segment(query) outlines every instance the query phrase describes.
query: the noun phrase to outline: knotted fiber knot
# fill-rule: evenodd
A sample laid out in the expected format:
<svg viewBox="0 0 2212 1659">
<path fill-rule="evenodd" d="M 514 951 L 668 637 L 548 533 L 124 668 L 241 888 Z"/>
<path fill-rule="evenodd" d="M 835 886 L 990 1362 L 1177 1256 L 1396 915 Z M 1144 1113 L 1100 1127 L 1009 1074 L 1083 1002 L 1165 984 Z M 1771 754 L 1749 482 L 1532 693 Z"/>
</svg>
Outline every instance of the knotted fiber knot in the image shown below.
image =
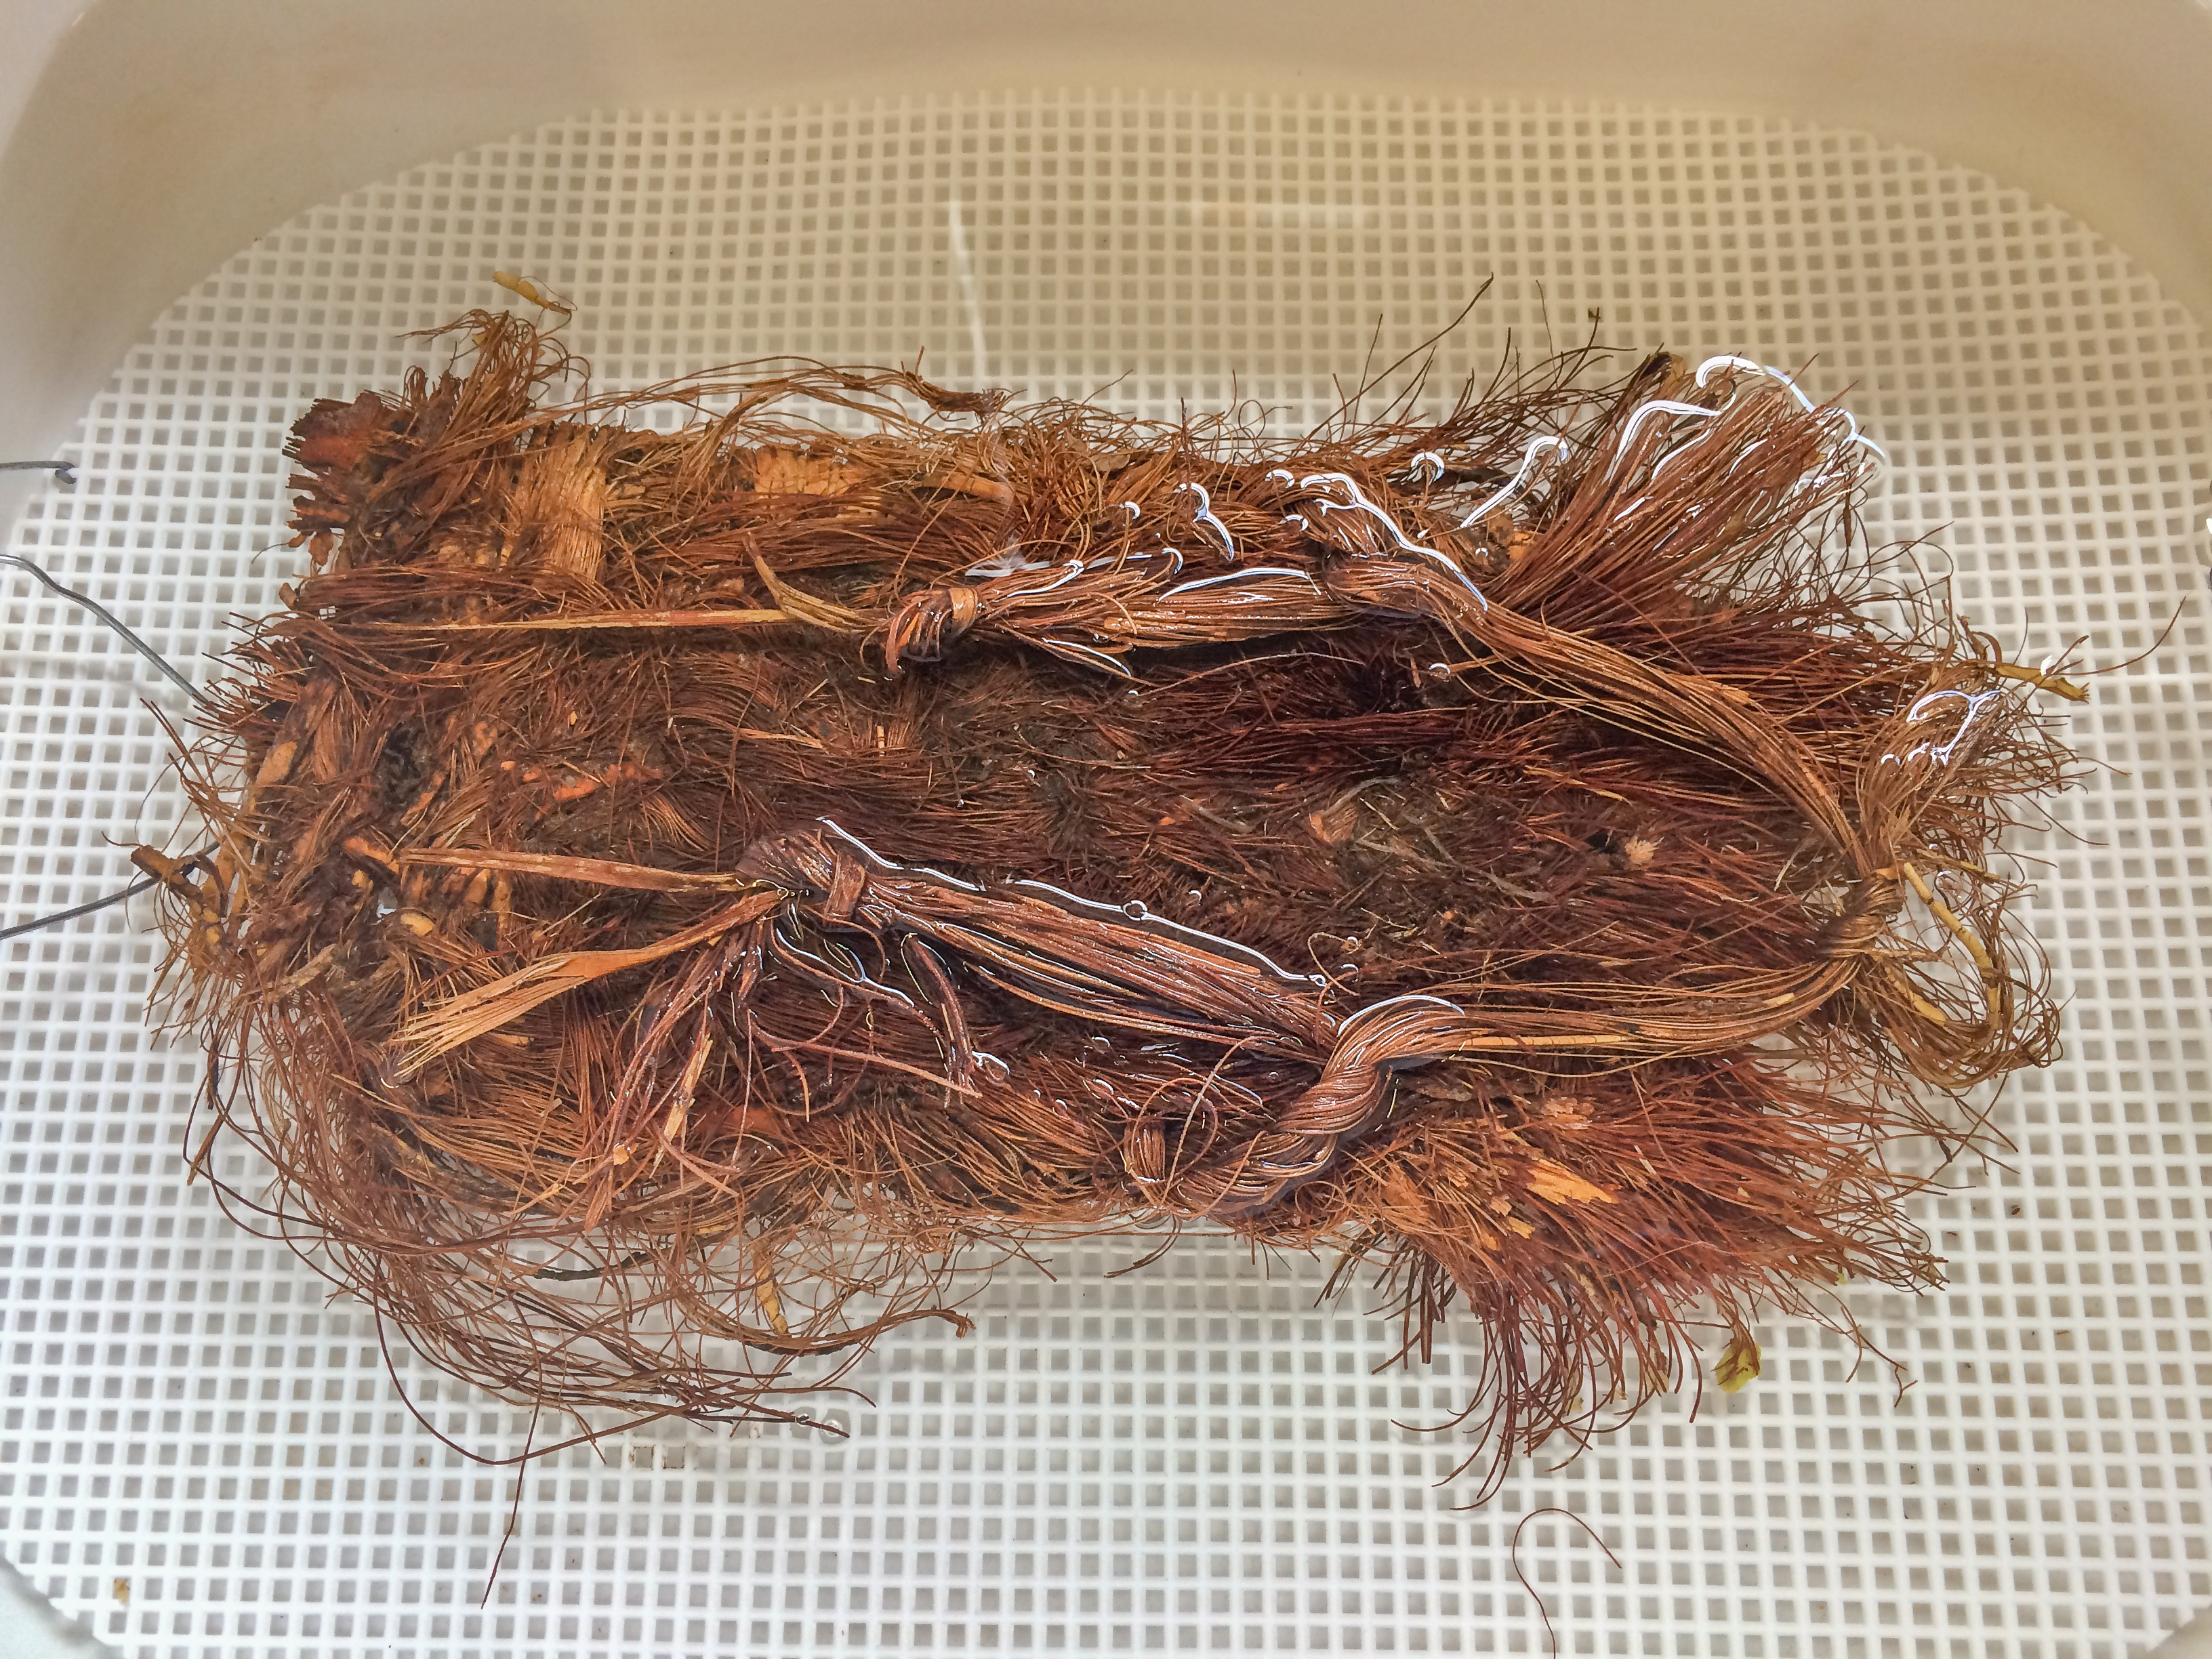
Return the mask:
<svg viewBox="0 0 2212 1659">
<path fill-rule="evenodd" d="M 982 615 L 981 591 L 970 583 L 948 582 L 917 592 L 902 601 L 884 626 L 883 654 L 887 664 L 895 670 L 907 664 L 939 661 L 948 646 L 965 634 Z"/>
<path fill-rule="evenodd" d="M 1832 958 L 1874 954 L 1902 904 L 1902 885 L 1895 878 L 1875 875 L 1863 881 L 1853 905 L 1826 927 L 1823 944 L 1826 955 Z"/>
</svg>

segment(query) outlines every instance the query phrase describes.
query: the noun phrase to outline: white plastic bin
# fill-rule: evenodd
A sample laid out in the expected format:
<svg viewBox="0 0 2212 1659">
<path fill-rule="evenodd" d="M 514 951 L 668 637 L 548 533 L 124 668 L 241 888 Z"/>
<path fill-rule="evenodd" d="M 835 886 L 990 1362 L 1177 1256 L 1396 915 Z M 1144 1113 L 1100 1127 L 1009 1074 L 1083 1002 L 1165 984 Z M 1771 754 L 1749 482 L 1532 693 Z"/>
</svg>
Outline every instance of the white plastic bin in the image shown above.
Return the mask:
<svg viewBox="0 0 2212 1659">
<path fill-rule="evenodd" d="M 1664 1404 L 1563 1469 L 1525 1462 L 1484 1510 L 1433 1482 L 1467 1448 L 1400 1425 L 1437 1421 L 1468 1370 L 1370 1375 L 1389 1346 L 1355 1300 L 1311 1306 L 1323 1271 L 1191 1239 L 1157 1268 L 1109 1280 L 1126 1252 L 1063 1251 L 1054 1279 L 1004 1275 L 976 1308 L 976 1334 L 887 1340 L 842 1410 L 854 1433 L 637 1435 L 532 1467 L 489 1601 L 477 1607 L 515 1485 L 461 1458 L 403 1408 L 359 1309 L 182 1184 L 178 1146 L 198 1060 L 145 1033 L 155 945 L 114 911 L 0 946 L 0 1552 L 62 1612 L 131 1654 L 352 1656 L 1545 1651 L 1516 1559 L 1567 1653 L 2113 1659 L 2147 1651 L 2212 1601 L 2212 866 L 2205 843 L 2212 14 L 2185 0 L 1783 0 L 1176 6 L 15 0 L 0 14 L 0 458 L 73 461 L 73 484 L 0 474 L 9 545 L 207 673 L 229 617 L 274 604 L 284 515 L 283 432 L 311 398 L 390 383 L 430 349 L 399 337 L 476 305 L 516 269 L 568 295 L 605 384 L 787 350 L 1168 410 L 1241 392 L 1296 414 L 1491 294 L 1442 350 L 1446 371 L 1486 367 L 1510 337 L 1743 351 L 1844 388 L 1897 461 L 1875 516 L 1891 534 L 1941 532 L 1962 606 L 2032 658 L 2084 634 L 2095 667 L 2143 653 L 2184 606 L 2159 652 L 2100 679 L 2075 738 L 2112 768 L 2021 847 L 2044 859 L 2037 924 L 2070 999 L 2065 1060 L 2008 1093 L 1998 1119 L 2018 1150 L 1917 1212 L 1951 1265 L 1950 1285 L 1921 1298 L 1869 1295 L 1857 1311 L 1915 1386 L 1815 1331 L 1764 1331 L 1767 1375 L 1744 1395 Z M 109 890 L 125 878 L 112 845 L 167 822 L 179 808 L 149 703 L 182 712 L 111 639 L 11 573 L 0 615 L 0 910 L 14 921 Z M 425 1418 L 495 1453 L 519 1450 L 527 1419 L 401 1370 Z M 0 1653 L 45 1650 L 0 1612 Z"/>
</svg>

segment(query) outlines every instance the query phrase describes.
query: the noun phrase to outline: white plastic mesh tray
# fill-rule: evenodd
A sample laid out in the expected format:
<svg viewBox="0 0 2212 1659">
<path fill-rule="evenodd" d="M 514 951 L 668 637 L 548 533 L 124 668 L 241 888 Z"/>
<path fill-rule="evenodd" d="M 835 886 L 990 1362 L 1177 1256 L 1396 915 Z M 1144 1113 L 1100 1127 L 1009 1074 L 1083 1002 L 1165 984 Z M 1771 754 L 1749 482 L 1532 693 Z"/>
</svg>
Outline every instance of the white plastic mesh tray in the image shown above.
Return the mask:
<svg viewBox="0 0 2212 1659">
<path fill-rule="evenodd" d="M 1814 365 L 1897 457 L 1881 520 L 1893 534 L 1941 530 L 1965 607 L 2031 660 L 2084 633 L 2093 665 L 2133 657 L 2194 593 L 2161 653 L 2101 679 L 2073 735 L 2112 767 L 2063 805 L 2034 914 L 2070 1003 L 2063 1063 L 2015 1084 L 2001 1116 L 2020 1151 L 1922 1210 L 1953 1275 L 1945 1293 L 1863 1298 L 1861 1317 L 1917 1381 L 1899 1401 L 1884 1368 L 1806 1328 L 1766 1329 L 1767 1375 L 1741 1395 L 1666 1404 L 1561 1471 L 1526 1464 L 1481 1512 L 1434 1480 L 1466 1448 L 1393 1425 L 1439 1419 L 1466 1385 L 1459 1356 L 1410 1376 L 1369 1374 L 1389 1345 L 1358 1308 L 1314 1312 L 1316 1264 L 1258 1267 L 1227 1243 L 1192 1239 L 1153 1269 L 1107 1281 L 1130 1250 L 1067 1250 L 1053 1280 L 1009 1273 L 983 1297 L 972 1340 L 891 1339 L 864 1369 L 846 1443 L 671 1432 L 565 1454 L 530 1471 L 503 1576 L 477 1608 L 514 1481 L 458 1457 L 400 1407 L 367 1318 L 181 1183 L 178 1145 L 197 1062 L 141 1025 L 155 945 L 114 912 L 3 947 L 0 1552 L 117 1647 L 147 1656 L 775 1655 L 1220 1651 L 1543 1652 L 1543 1633 L 1508 1559 L 1516 1521 L 1554 1504 L 1589 1518 L 1621 1565 L 1556 1515 L 1528 1526 L 1520 1554 L 1570 1653 L 2061 1658 L 2139 1652 L 2212 1598 L 2205 1540 L 2212 1344 L 2204 1280 L 2211 1164 L 2204 737 L 2212 697 L 2202 587 L 2208 398 L 2206 338 L 2118 250 L 1998 182 L 1851 134 L 1652 110 L 1098 92 L 571 120 L 364 190 L 269 232 L 165 313 L 84 416 L 76 483 L 34 501 L 12 543 L 194 665 L 295 570 L 282 550 L 285 428 L 311 398 L 388 384 L 431 351 L 400 336 L 502 296 L 490 271 L 523 270 L 576 300 L 573 339 L 611 386 L 765 353 L 926 362 L 932 372 L 1165 413 L 1244 394 L 1318 415 L 1378 340 L 1384 361 L 1449 317 L 1489 273 L 1498 284 L 1441 355 L 1445 378 L 1603 319 L 1610 339 Z M 152 716 L 179 700 L 97 628 L 14 578 L 7 589 L 0 887 L 9 921 L 99 895 L 178 808 Z M 439 1428 L 489 1451 L 517 1449 L 527 1421 L 421 1373 L 400 1371 Z"/>
</svg>

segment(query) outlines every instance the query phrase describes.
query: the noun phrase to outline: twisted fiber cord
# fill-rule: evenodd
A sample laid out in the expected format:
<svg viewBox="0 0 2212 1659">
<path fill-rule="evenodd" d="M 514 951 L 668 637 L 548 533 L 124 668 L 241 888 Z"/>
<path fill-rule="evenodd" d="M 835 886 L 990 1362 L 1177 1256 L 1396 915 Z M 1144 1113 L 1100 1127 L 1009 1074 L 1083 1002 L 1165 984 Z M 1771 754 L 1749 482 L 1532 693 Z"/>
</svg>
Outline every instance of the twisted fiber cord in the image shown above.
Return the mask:
<svg viewBox="0 0 2212 1659">
<path fill-rule="evenodd" d="M 1132 925 L 1080 913 L 1026 894 L 982 891 L 933 872 L 912 872 L 875 855 L 832 825 L 785 833 L 755 844 L 738 863 L 738 874 L 769 884 L 695 927 L 623 960 L 547 959 L 419 1018 L 400 1037 L 422 1041 L 416 1065 L 452 1050 L 487 1029 L 482 1009 L 508 1019 L 596 975 L 700 946 L 779 908 L 825 927 L 860 930 L 878 942 L 923 939 L 1037 1006 L 1139 1031 L 1189 1037 L 1223 1047 L 1271 1046 L 1320 1065 L 1316 1085 L 1283 1106 L 1270 1126 L 1171 1171 L 1158 1124 L 1139 1124 L 1122 1145 L 1123 1168 L 1152 1207 L 1181 1218 L 1229 1218 L 1261 1208 L 1297 1182 L 1318 1173 L 1383 1110 L 1395 1073 L 1449 1059 L 1556 1048 L 1610 1051 L 1644 1058 L 1724 1051 L 1796 1024 L 1844 987 L 1881 933 L 1881 918 L 1864 909 L 1838 922 L 1829 955 L 1779 994 L 1767 982 L 1747 1012 L 1714 994 L 1711 1012 L 1673 1012 L 1662 1018 L 1502 1009 L 1479 1019 L 1442 999 L 1413 994 L 1332 1017 L 1309 980 Z M 981 1068 L 962 1025 L 950 1022 L 939 1034 L 957 1074 L 974 1084 Z M 750 947 L 792 960 L 793 950 L 755 939 Z M 980 1087 L 1010 1088 L 1001 1065 Z M 1874 889 L 1875 903 L 1894 900 L 1891 884 Z"/>
</svg>

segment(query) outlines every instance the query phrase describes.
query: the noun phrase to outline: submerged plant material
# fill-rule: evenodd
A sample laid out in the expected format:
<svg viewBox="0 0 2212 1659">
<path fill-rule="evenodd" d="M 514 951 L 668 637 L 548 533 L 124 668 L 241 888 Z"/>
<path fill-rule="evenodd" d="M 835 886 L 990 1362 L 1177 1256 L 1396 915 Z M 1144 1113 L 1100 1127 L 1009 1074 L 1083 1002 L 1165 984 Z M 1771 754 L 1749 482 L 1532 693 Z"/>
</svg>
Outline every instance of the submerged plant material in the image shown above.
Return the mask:
<svg viewBox="0 0 2212 1659">
<path fill-rule="evenodd" d="M 1755 1376 L 1761 1314 L 1836 1318 L 1839 1281 L 1928 1285 L 1938 1267 L 1903 1213 L 1899 1142 L 1961 1133 L 1957 1093 L 2051 1054 L 2055 1022 L 2034 945 L 2007 921 L 2019 889 L 1989 867 L 2000 830 L 2068 770 L 2032 699 L 2080 689 L 2022 666 L 1857 546 L 1856 503 L 1875 455 L 1849 420 L 1755 363 L 1656 357 L 1601 388 L 1589 353 L 1501 375 L 1440 419 L 1347 413 L 1295 441 L 1222 416 L 1171 425 L 933 386 L 914 374 L 787 364 L 556 404 L 571 359 L 514 319 L 472 313 L 456 372 L 314 409 L 297 426 L 296 520 L 315 570 L 240 649 L 186 767 L 212 854 L 137 857 L 167 887 L 174 999 L 211 1056 L 207 1107 L 276 1168 L 269 1191 L 228 1194 L 451 1373 L 530 1405 L 727 1421 L 787 1417 L 887 1330 L 958 1314 L 964 1273 L 1067 1236 L 1193 1223 L 1341 1259 L 1335 1289 L 1390 1312 L 1415 1360 L 1448 1322 L 1480 1340 L 1480 1383 L 1465 1416 L 1492 1469 L 1555 1432 L 1584 1437 L 1692 1374 L 1698 1324 L 1733 1330 L 1723 1387 Z M 623 423 L 647 406 L 690 410 L 680 431 Z"/>
</svg>

